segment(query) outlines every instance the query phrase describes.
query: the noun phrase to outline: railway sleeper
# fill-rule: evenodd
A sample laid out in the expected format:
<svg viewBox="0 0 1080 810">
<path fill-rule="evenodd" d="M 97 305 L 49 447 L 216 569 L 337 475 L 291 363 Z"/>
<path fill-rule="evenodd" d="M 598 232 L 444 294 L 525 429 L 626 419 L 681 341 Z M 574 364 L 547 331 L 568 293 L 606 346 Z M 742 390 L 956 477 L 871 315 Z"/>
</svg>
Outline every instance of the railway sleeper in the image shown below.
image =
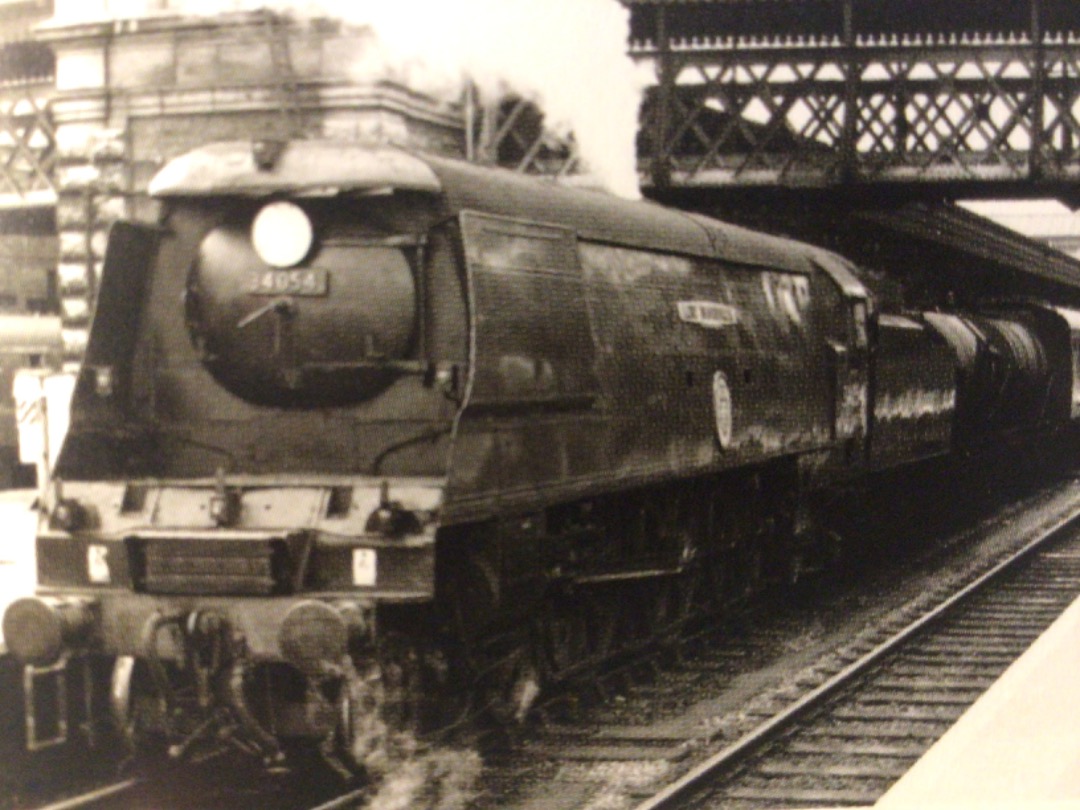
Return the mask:
<svg viewBox="0 0 1080 810">
<path fill-rule="evenodd" d="M 629 726 L 605 725 L 600 727 L 586 728 L 575 726 L 564 725 L 560 726 L 547 726 L 538 730 L 538 737 L 546 742 L 561 739 L 570 742 L 605 742 L 634 744 L 667 745 L 685 742 L 687 735 L 684 728 L 666 728 L 653 725 L 637 725 Z"/>
<path fill-rule="evenodd" d="M 845 755 L 861 757 L 876 757 L 915 760 L 926 751 L 926 745 L 911 743 L 889 743 L 867 740 L 841 740 L 826 742 L 818 742 L 797 736 L 786 743 L 787 750 L 796 755 L 826 755 L 830 756 Z"/>
<path fill-rule="evenodd" d="M 525 746 L 525 752 L 565 761 L 600 762 L 676 761 L 688 755 L 688 750 L 683 744 L 666 746 L 622 745 L 554 745 L 542 743 L 530 743 Z"/>
<path fill-rule="evenodd" d="M 1060 607 L 1053 613 L 1047 611 L 1046 615 L 1027 615 L 1010 617 L 1005 614 L 997 614 L 973 616 L 950 624 L 948 630 L 957 634 L 971 636 L 986 635 L 986 627 L 996 628 L 992 634 L 1007 639 L 1029 637 L 1033 639 L 1042 634 L 1060 614 L 1064 607 Z"/>
<path fill-rule="evenodd" d="M 947 720 L 915 720 L 895 721 L 890 725 L 874 720 L 840 720 L 836 717 L 836 721 L 827 726 L 821 725 L 801 730 L 799 735 L 817 739 L 829 739 L 837 741 L 856 741 L 897 739 L 909 741 L 920 740 L 931 742 L 937 740 L 953 723 Z"/>
<path fill-rule="evenodd" d="M 760 807 L 760 802 L 769 802 L 789 806 L 800 804 L 812 806 L 839 806 L 843 805 L 866 806 L 872 805 L 880 796 L 882 792 L 853 789 L 841 789 L 813 788 L 788 790 L 764 787 L 734 788 L 718 792 L 718 798 L 740 800 L 755 803 L 751 806 Z"/>
<path fill-rule="evenodd" d="M 879 687 L 871 693 L 859 697 L 858 705 L 886 704 L 891 705 L 903 704 L 915 706 L 956 706 L 965 707 L 971 704 L 985 691 L 981 688 L 953 689 L 946 691 L 931 691 L 923 689 L 915 690 L 904 689 L 896 690 L 886 690 Z"/>
<path fill-rule="evenodd" d="M 945 645 L 955 644 L 980 649 L 988 643 L 994 647 L 1006 650 L 1016 648 L 1025 649 L 1038 638 L 1041 633 L 1029 631 L 1015 632 L 998 629 L 989 629 L 982 632 L 978 630 L 958 630 L 953 628 L 941 632 L 939 637 Z"/>
<path fill-rule="evenodd" d="M 930 654 L 939 653 L 945 655 L 951 654 L 984 657 L 990 655 L 994 655 L 1019 657 L 1030 645 L 1030 641 L 1026 640 L 1022 642 L 998 642 L 983 638 L 960 637 L 954 640 L 942 635 L 918 645 L 917 653 Z"/>
<path fill-rule="evenodd" d="M 860 703 L 851 706 L 838 708 L 830 712 L 829 716 L 834 719 L 845 721 L 902 722 L 922 721 L 927 722 L 951 723 L 959 714 L 956 710 L 956 704 L 948 705 L 915 705 L 906 702 L 901 704 L 885 705 L 873 703 L 866 704 Z"/>
<path fill-rule="evenodd" d="M 1054 605 L 1074 594 L 1080 585 L 1076 577 L 1061 577 L 1049 582 L 1022 582 L 1005 584 L 994 596 L 995 601 L 1015 600 L 1026 605 Z M 1064 594 L 1061 599 L 1053 595 L 1057 593 Z"/>
<path fill-rule="evenodd" d="M 755 768 L 756 773 L 769 777 L 807 776 L 822 777 L 847 777 L 879 779 L 896 779 L 905 774 L 913 762 L 915 758 L 906 758 L 891 760 L 881 757 L 874 758 L 866 763 L 836 762 L 836 756 L 831 759 L 816 759 L 804 758 L 800 760 L 783 762 L 767 762 Z"/>
<path fill-rule="evenodd" d="M 960 677 L 950 678 L 937 675 L 923 679 L 917 668 L 907 668 L 904 671 L 890 669 L 891 676 L 876 679 L 873 684 L 877 688 L 907 694 L 915 694 L 927 692 L 933 693 L 938 692 L 948 694 L 953 692 L 970 693 L 974 692 L 981 693 L 997 680 L 992 677 Z M 909 678 L 902 677 L 905 672 L 913 676 Z"/>
<path fill-rule="evenodd" d="M 987 667 L 1000 666 L 1002 669 L 1012 663 L 1019 655 L 1013 649 L 988 649 L 971 645 L 965 645 L 958 647 L 954 645 L 943 645 L 937 647 L 921 646 L 909 652 L 905 652 L 900 660 L 906 663 L 926 666 L 975 667 Z"/>
</svg>

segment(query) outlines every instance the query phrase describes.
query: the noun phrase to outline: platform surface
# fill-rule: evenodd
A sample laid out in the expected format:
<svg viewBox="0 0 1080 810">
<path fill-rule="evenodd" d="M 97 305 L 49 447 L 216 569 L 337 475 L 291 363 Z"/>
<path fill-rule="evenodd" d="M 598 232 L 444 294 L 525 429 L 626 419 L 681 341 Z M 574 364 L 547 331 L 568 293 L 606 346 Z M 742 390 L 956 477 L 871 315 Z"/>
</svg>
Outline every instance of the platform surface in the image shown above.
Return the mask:
<svg viewBox="0 0 1080 810">
<path fill-rule="evenodd" d="M 1080 809 L 1080 599 L 1074 602 L 924 756 L 874 806 L 883 810 L 905 810 L 920 808 L 960 810 L 1012 808 Z"/>
<path fill-rule="evenodd" d="M 0 491 L 0 617 L 11 601 L 34 592 L 36 567 L 34 552 L 34 537 L 36 525 L 36 516 L 31 507 L 37 495 L 36 491 L 28 490 Z M 3 649 L 2 629 L 0 631 L 0 649 Z"/>
</svg>

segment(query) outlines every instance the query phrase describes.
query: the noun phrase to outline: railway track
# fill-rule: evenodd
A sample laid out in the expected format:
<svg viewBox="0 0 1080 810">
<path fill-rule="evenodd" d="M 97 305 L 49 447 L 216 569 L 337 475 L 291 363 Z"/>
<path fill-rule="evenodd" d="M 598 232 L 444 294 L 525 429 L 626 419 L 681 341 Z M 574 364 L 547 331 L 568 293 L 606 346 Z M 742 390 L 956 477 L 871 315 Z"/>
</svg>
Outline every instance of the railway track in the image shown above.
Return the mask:
<svg viewBox="0 0 1080 810">
<path fill-rule="evenodd" d="M 851 678 L 870 679 L 865 670 L 889 655 L 890 638 L 910 639 L 922 627 L 944 622 L 950 604 L 975 604 L 978 596 L 955 597 L 960 579 L 967 585 L 990 570 L 1002 573 L 1025 554 L 1037 560 L 1041 546 L 1018 539 L 1038 533 L 1043 541 L 1079 516 L 1080 482 L 1068 482 L 1049 492 L 1025 499 L 943 544 L 963 556 L 959 567 L 951 551 L 938 553 L 942 560 L 906 559 L 896 570 L 925 569 L 904 579 L 898 595 L 873 584 L 837 598 L 832 610 L 850 623 L 833 627 L 827 610 L 801 604 L 740 619 L 721 634 L 698 636 L 660 664 L 658 655 L 609 673 L 592 686 L 606 697 L 595 704 L 586 696 L 576 708 L 573 693 L 547 708 L 545 719 L 507 752 L 489 757 L 473 808 L 534 808 L 537 794 L 545 794 L 544 808 L 681 808 L 717 770 L 744 780 L 721 788 L 732 792 L 702 799 L 702 805 L 764 807 L 772 803 L 797 807 L 803 799 L 838 804 L 865 800 L 875 789 L 873 779 L 890 784 L 1080 592 L 1080 551 L 1046 559 L 1068 562 L 1068 570 L 1045 597 L 1031 598 L 1031 585 L 1017 591 L 1031 609 L 1021 622 L 1004 628 L 1004 619 L 1019 612 L 1010 604 L 988 613 L 1002 630 L 995 641 L 975 652 L 982 619 L 974 614 L 958 620 L 952 637 L 942 637 L 876 682 L 879 691 L 862 697 L 840 697 L 839 713 L 798 741 L 789 725 L 808 714 L 816 716 L 832 695 L 847 695 Z M 363 807 L 372 794 L 363 791 L 328 802 L 332 810 Z M 100 802 L 59 806 L 136 807 L 122 792 Z M 249 806 L 250 796 L 217 794 L 216 806 Z M 888 728 L 877 741 L 855 737 L 855 730 Z M 188 810 L 183 789 L 167 806 Z M 946 667 L 935 675 L 920 666 L 934 660 Z M 817 772 L 831 774 L 829 783 L 811 783 Z M 844 722 L 845 726 L 831 738 L 823 729 Z M 763 745 L 780 754 L 770 761 L 760 752 Z M 522 782 L 533 782 L 533 792 L 520 789 Z M 901 579 L 886 571 L 884 580 Z M 959 659 L 978 657 L 971 665 Z"/>
<path fill-rule="evenodd" d="M 1080 593 L 1080 510 L 1013 553 L 969 585 L 897 631 L 790 705 L 780 707 L 753 731 L 692 769 L 676 782 L 637 806 L 636 810 L 695 807 L 754 808 L 814 806 L 862 806 L 874 804 L 1048 626 Z"/>
<path fill-rule="evenodd" d="M 959 550 L 959 565 L 951 551 L 934 563 L 916 562 L 900 597 L 872 588 L 856 600 L 882 603 L 866 607 L 843 643 L 792 628 L 803 616 L 802 606 L 743 630 L 736 639 L 710 639 L 703 650 L 653 675 L 642 676 L 600 706 L 555 718 L 528 735 L 517 753 L 489 762 L 477 808 L 533 807 L 541 794 L 546 808 L 595 807 L 647 810 L 684 806 L 749 807 L 872 804 L 1036 638 L 1080 592 L 1080 538 L 1073 548 L 1050 552 L 1080 519 L 1079 486 L 1070 484 L 1049 500 L 1032 499 L 968 532 L 982 535 L 972 549 L 970 535 L 945 543 Z M 1021 565 L 1037 580 L 1008 587 L 1001 585 Z"/>
<path fill-rule="evenodd" d="M 133 777 L 106 782 L 65 797 L 35 804 L 18 805 L 30 810 L 144 810 L 151 807 L 157 810 L 194 810 L 206 807 L 235 808 L 257 806 L 273 810 L 359 810 L 372 795 L 369 789 L 352 790 L 329 797 L 303 796 L 302 788 L 294 797 L 291 790 L 279 791 L 268 790 L 266 785 L 250 785 L 246 791 L 212 789 L 196 780 L 192 783 L 182 780 L 173 784 L 150 778 Z"/>
</svg>

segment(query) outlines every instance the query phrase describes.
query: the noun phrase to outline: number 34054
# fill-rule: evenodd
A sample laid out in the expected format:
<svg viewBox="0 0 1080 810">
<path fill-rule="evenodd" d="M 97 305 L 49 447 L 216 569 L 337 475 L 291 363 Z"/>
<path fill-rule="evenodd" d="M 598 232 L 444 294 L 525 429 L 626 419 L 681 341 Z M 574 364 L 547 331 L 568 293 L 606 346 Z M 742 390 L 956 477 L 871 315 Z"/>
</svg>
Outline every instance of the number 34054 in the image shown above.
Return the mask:
<svg viewBox="0 0 1080 810">
<path fill-rule="evenodd" d="M 255 274 L 250 290 L 252 294 L 269 295 L 288 295 L 323 296 L 328 293 L 329 281 L 327 271 L 319 269 L 305 269 L 301 270 L 267 270 Z"/>
</svg>

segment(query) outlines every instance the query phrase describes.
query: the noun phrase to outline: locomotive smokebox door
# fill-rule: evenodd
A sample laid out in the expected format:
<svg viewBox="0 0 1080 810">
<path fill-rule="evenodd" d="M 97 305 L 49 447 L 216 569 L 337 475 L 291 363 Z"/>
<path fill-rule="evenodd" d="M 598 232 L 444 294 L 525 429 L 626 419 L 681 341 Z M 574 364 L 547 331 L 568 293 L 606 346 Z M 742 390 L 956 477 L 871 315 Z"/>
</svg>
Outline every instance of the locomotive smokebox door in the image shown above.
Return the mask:
<svg viewBox="0 0 1080 810">
<path fill-rule="evenodd" d="M 297 204 L 280 200 L 266 204 L 249 221 L 245 216 L 218 225 L 205 234 L 190 270 L 185 293 L 185 314 L 192 341 L 200 351 L 202 362 L 223 386 L 239 397 L 261 405 L 305 407 L 352 404 L 376 398 L 416 361 L 417 290 L 413 263 L 420 252 L 420 238 L 385 232 L 372 223 L 381 212 L 380 201 L 370 202 L 357 222 L 341 225 L 327 208 L 308 201 L 309 214 Z"/>
</svg>

